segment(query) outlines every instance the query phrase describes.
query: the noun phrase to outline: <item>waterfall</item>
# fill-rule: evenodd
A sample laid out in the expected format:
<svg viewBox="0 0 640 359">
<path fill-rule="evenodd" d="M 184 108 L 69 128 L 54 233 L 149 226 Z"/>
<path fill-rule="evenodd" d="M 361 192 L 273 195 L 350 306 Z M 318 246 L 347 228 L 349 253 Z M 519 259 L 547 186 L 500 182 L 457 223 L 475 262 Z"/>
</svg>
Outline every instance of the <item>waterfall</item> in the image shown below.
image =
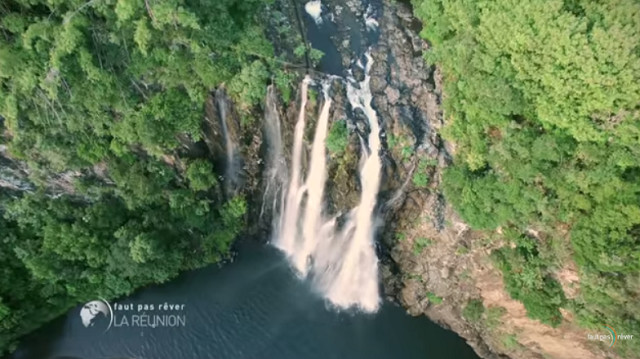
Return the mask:
<svg viewBox="0 0 640 359">
<path fill-rule="evenodd" d="M 309 76 L 306 76 L 302 83 L 301 90 L 301 102 L 298 117 L 294 131 L 294 142 L 291 162 L 292 162 L 288 189 L 285 195 L 283 202 L 284 207 L 280 222 L 275 231 L 276 234 L 275 245 L 289 256 L 293 255 L 295 250 L 295 240 L 297 236 L 300 203 L 304 192 L 300 185 L 302 158 L 301 160 L 305 123 L 305 110 L 307 102 L 308 88 L 310 81 Z"/>
<path fill-rule="evenodd" d="M 370 129 L 368 140 L 368 152 L 363 145 L 363 164 L 360 170 L 361 190 L 361 197 L 360 202 L 350 215 L 344 229 L 353 233 L 349 238 L 347 247 L 344 253 L 340 270 L 327 288 L 327 297 L 333 302 L 341 306 L 359 305 L 363 309 L 369 311 L 376 311 L 379 305 L 379 291 L 377 278 L 378 262 L 375 252 L 374 244 L 375 226 L 374 213 L 380 182 L 382 165 L 379 153 L 381 148 L 380 132 L 377 114 L 372 107 L 372 96 L 370 86 L 370 71 L 373 61 L 369 53 L 366 53 L 365 77 L 362 82 L 354 86 L 354 79 L 349 79 L 347 83 L 347 96 L 353 109 L 361 109 L 367 117 Z"/>
<path fill-rule="evenodd" d="M 365 65 L 360 64 L 365 71 L 365 79 L 359 83 L 351 77 L 346 82 L 348 100 L 354 110 L 361 109 L 368 119 L 370 130 L 367 141 L 363 141 L 363 150 L 360 169 L 361 192 L 360 203 L 341 218 L 340 215 L 329 216 L 325 213 L 324 197 L 327 169 L 326 139 L 332 102 L 329 92 L 329 80 L 323 82 L 324 100 L 315 129 L 306 178 L 302 183 L 302 154 L 308 87 L 311 81 L 308 76 L 302 81 L 301 100 L 297 122 L 295 126 L 290 176 L 287 191 L 283 194 L 281 219 L 275 222 L 273 243 L 284 252 L 298 274 L 302 277 L 310 277 L 315 286 L 328 301 L 338 308 L 350 308 L 355 307 L 368 312 L 375 312 L 380 304 L 378 277 L 378 263 L 374 246 L 375 224 L 375 210 L 382 166 L 379 154 L 381 146 L 377 113 L 372 107 L 372 96 L 370 88 L 370 71 L 373 60 L 367 52 Z"/>
<path fill-rule="evenodd" d="M 325 141 L 327 134 L 329 116 L 329 112 L 332 101 L 329 95 L 329 84 L 327 81 L 324 85 L 324 103 L 316 127 L 311 153 L 310 168 L 304 185 L 307 195 L 302 232 L 302 243 L 293 256 L 293 264 L 301 275 L 306 275 L 308 270 L 307 261 L 314 250 L 318 240 L 317 233 L 319 224 L 321 223 L 322 217 L 324 191 L 327 174 L 326 163 L 326 152 Z"/>
<path fill-rule="evenodd" d="M 225 144 L 225 148 L 227 157 L 225 175 L 227 191 L 234 191 L 237 184 L 238 167 L 236 161 L 237 161 L 236 156 L 237 149 L 228 125 L 228 121 L 230 120 L 229 111 L 229 101 L 223 88 L 218 88 L 215 94 L 216 104 L 218 111 Z"/>
<path fill-rule="evenodd" d="M 263 198 L 260 216 L 262 218 L 266 210 L 267 205 L 271 206 L 270 210 L 274 218 L 278 218 L 279 203 L 281 199 L 281 191 L 287 180 L 286 176 L 287 168 L 283 152 L 283 148 L 280 118 L 277 106 L 278 102 L 277 98 L 278 94 L 274 85 L 269 85 L 267 89 L 267 93 L 265 101 L 264 124 L 263 132 L 266 144 L 266 157 L 264 183 L 265 192 Z"/>
</svg>

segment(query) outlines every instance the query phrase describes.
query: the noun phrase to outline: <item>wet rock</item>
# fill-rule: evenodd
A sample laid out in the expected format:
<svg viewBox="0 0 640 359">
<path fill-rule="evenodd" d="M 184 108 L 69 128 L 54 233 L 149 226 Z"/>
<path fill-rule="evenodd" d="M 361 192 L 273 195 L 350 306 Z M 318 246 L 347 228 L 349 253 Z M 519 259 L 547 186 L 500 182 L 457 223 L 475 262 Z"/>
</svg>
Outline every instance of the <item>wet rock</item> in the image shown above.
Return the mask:
<svg viewBox="0 0 640 359">
<path fill-rule="evenodd" d="M 359 1 L 351 0 L 349 0 L 345 2 L 345 4 L 349 9 L 349 10 L 357 16 L 361 16 L 362 14 L 360 7 Z"/>
<path fill-rule="evenodd" d="M 361 82 L 363 81 L 365 77 L 365 73 L 363 69 L 357 64 L 353 64 L 351 67 L 352 74 L 354 78 L 357 82 Z"/>
<path fill-rule="evenodd" d="M 381 271 L 381 278 L 386 297 L 391 300 L 394 300 L 398 284 L 397 276 L 392 272 L 389 266 L 382 266 Z"/>
<path fill-rule="evenodd" d="M 386 87 L 384 91 L 388 101 L 390 105 L 396 105 L 400 97 L 400 91 L 396 88 L 394 88 L 390 86 Z"/>
<path fill-rule="evenodd" d="M 11 190 L 18 191 L 33 191 L 35 187 L 28 178 L 28 168 L 25 163 L 12 159 L 8 153 L 7 145 L 0 145 L 0 187 Z"/>
<path fill-rule="evenodd" d="M 362 136 L 367 136 L 369 132 L 369 127 L 368 120 L 366 116 L 361 108 L 358 108 L 354 110 L 353 115 L 353 121 L 356 127 L 356 131 Z"/>
<path fill-rule="evenodd" d="M 203 138 L 210 152 L 210 156 L 213 160 L 218 162 L 218 167 L 222 168 L 226 151 L 224 145 L 223 133 L 221 123 L 218 117 L 218 110 L 215 102 L 215 98 L 212 93 L 207 99 L 205 103 L 205 117 L 202 126 Z"/>
<path fill-rule="evenodd" d="M 104 164 L 99 164 L 91 168 L 80 171 L 68 171 L 56 173 L 55 172 L 44 174 L 31 170 L 27 163 L 13 157 L 9 152 L 5 145 L 0 145 L 0 188 L 16 194 L 32 192 L 38 189 L 43 189 L 45 194 L 52 197 L 56 197 L 67 194 L 76 194 L 76 181 L 81 178 L 91 179 L 97 181 L 102 182 L 104 186 L 109 186 L 114 184 L 107 178 L 106 170 Z"/>
<path fill-rule="evenodd" d="M 382 93 L 387 86 L 387 82 L 385 78 L 384 77 L 376 76 L 372 76 L 370 84 L 372 92 L 378 94 L 378 93 Z"/>
<path fill-rule="evenodd" d="M 421 300 L 420 293 L 422 290 L 422 286 L 416 281 L 409 281 L 404 287 L 400 293 L 402 301 L 407 308 L 407 311 L 412 315 L 420 315 L 424 309 L 424 306 Z"/>
<path fill-rule="evenodd" d="M 208 96 L 205 105 L 205 120 L 202 125 L 203 138 L 217 173 L 224 173 L 224 186 L 227 197 L 235 196 L 241 189 L 247 179 L 255 169 L 252 162 L 244 162 L 247 154 L 246 148 L 239 148 L 241 141 L 241 137 L 248 135 L 241 133 L 239 115 L 232 100 L 231 100 L 222 86 Z"/>
</svg>

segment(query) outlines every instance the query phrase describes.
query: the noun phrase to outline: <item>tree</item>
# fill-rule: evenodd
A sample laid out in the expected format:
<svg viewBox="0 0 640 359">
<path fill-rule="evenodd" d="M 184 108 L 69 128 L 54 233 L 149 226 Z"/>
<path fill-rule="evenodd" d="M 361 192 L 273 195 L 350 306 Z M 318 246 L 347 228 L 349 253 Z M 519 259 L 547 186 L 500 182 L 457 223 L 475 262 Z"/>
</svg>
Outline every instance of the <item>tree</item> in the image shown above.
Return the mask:
<svg viewBox="0 0 640 359">
<path fill-rule="evenodd" d="M 434 45 L 427 55 L 428 61 L 441 66 L 446 96 L 444 103 L 447 125 L 444 136 L 457 144 L 454 165 L 446 171 L 444 178 L 445 193 L 466 221 L 476 228 L 508 227 L 521 232 L 531 226 L 541 229 L 550 240 L 560 242 L 568 231 L 573 249 L 573 257 L 582 270 L 581 287 L 586 289 L 571 305 L 586 324 L 607 321 L 628 330 L 640 327 L 639 311 L 627 298 L 639 295 L 635 282 L 640 270 L 640 245 L 638 231 L 640 227 L 640 110 L 640 6 L 633 0 L 598 2 L 588 0 L 500 1 L 486 2 L 426 0 L 413 0 L 415 12 L 426 24 L 421 34 Z M 537 268 L 552 275 L 554 258 L 548 259 Z M 603 286 L 613 291 L 607 304 L 601 299 Z M 542 294 L 556 296 L 557 286 L 550 284 Z M 632 352 L 635 344 L 627 342 L 618 349 L 622 352 Z M 505 256 L 503 260 L 514 266 L 517 256 Z M 612 278 L 612 285 L 605 285 L 605 278 Z M 523 282 L 514 287 L 527 287 Z"/>
<path fill-rule="evenodd" d="M 231 243 L 243 227 L 246 207 L 242 196 L 226 202 L 208 190 L 217 185 L 214 169 L 205 158 L 191 158 L 180 149 L 178 138 L 199 141 L 204 102 L 211 90 L 226 83 L 242 109 L 248 112 L 261 96 L 275 67 L 274 51 L 258 18 L 268 0 L 152 1 L 6 0 L 0 6 L 0 114 L 3 137 L 11 156 L 28 164 L 31 179 L 41 187 L 31 194 L 0 193 L 0 355 L 14 346 L 16 339 L 79 303 L 99 296 L 111 298 L 128 294 L 138 287 L 171 279 L 182 270 L 196 268 L 227 257 Z M 62 174 L 80 174 L 77 184 L 58 196 L 49 196 L 43 183 Z M 170 161 L 175 158 L 177 163 L 190 163 L 186 171 Z"/>
</svg>

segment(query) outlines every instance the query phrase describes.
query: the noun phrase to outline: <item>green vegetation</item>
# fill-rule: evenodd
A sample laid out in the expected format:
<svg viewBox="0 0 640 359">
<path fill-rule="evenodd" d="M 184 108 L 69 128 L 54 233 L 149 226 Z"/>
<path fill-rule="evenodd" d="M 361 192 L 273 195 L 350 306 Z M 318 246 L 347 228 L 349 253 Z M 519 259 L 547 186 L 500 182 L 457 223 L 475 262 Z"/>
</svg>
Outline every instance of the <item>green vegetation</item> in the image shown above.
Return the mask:
<svg viewBox="0 0 640 359">
<path fill-rule="evenodd" d="M 332 155 L 339 156 L 345 151 L 348 144 L 348 135 L 349 137 L 346 121 L 344 120 L 336 120 L 332 125 L 329 131 L 326 142 L 326 146 L 329 151 Z"/>
<path fill-rule="evenodd" d="M 295 48 L 293 52 L 297 59 L 303 59 L 307 50 L 307 47 L 304 45 L 306 44 L 300 44 Z"/>
<path fill-rule="evenodd" d="M 512 298 L 522 301 L 527 311 L 527 315 L 544 323 L 555 327 L 562 322 L 562 316 L 559 310 L 566 303 L 566 299 L 559 283 L 553 278 L 545 261 L 540 257 L 536 241 L 526 236 L 515 236 L 515 248 L 506 246 L 492 254 L 498 266 L 502 271 L 506 289 Z"/>
<path fill-rule="evenodd" d="M 581 322 L 589 328 L 608 323 L 620 331 L 631 332 L 640 330 L 640 304 L 636 299 L 640 294 L 640 148 L 640 8 L 635 0 L 597 1 L 586 0 L 502 0 L 489 2 L 428 0 L 413 0 L 415 12 L 425 25 L 422 35 L 432 43 L 434 49 L 427 54 L 428 61 L 441 66 L 445 89 L 446 138 L 456 143 L 456 159 L 443 180 L 446 195 L 466 221 L 475 228 L 488 229 L 509 227 L 521 233 L 532 227 L 540 230 L 547 242 L 544 246 L 565 248 L 561 242 L 570 240 L 572 257 L 581 270 L 580 295 L 569 304 Z M 553 323 L 557 314 L 545 301 L 552 297 L 558 306 L 560 289 L 548 274 L 553 272 L 556 259 L 520 250 L 499 253 L 502 266 L 522 269 L 540 276 L 527 284 L 543 288 L 542 294 L 527 287 L 516 289 L 526 279 L 505 277 L 513 295 L 528 303 L 530 314 Z M 640 342 L 628 341 L 617 347 L 621 354 L 637 352 Z M 535 264 L 523 265 L 522 259 L 535 257 Z"/>
<path fill-rule="evenodd" d="M 428 186 L 429 182 L 429 178 L 427 174 L 423 172 L 415 172 L 412 178 L 412 181 L 414 185 L 418 188 L 425 188 Z"/>
<path fill-rule="evenodd" d="M 416 281 L 422 282 L 424 281 L 422 275 L 417 273 L 412 273 L 405 277 Z"/>
<path fill-rule="evenodd" d="M 413 247 L 413 251 L 415 255 L 419 255 L 426 248 L 433 244 L 433 242 L 431 239 L 423 237 L 419 237 L 415 239 Z"/>
<path fill-rule="evenodd" d="M 473 299 L 468 302 L 464 308 L 462 314 L 464 318 L 471 322 L 476 323 L 480 321 L 482 317 L 485 310 L 482 300 L 477 299 Z"/>
<path fill-rule="evenodd" d="M 188 180 L 190 188 L 195 191 L 203 191 L 208 189 L 217 185 L 217 181 L 214 175 L 213 170 L 211 163 L 203 159 L 197 159 L 192 162 L 187 169 L 186 173 L 186 177 Z"/>
<path fill-rule="evenodd" d="M 397 136 L 392 133 L 389 133 L 387 143 L 388 147 L 394 151 L 399 151 L 401 158 L 405 161 L 409 159 L 413 155 L 414 151 L 414 145 L 413 140 L 410 136 L 401 134 Z"/>
<path fill-rule="evenodd" d="M 417 167 L 413 175 L 412 180 L 413 184 L 418 188 L 426 188 L 428 185 L 430 176 L 428 172 L 429 169 L 435 167 L 438 162 L 432 159 L 427 159 L 421 158 L 418 162 Z"/>
<path fill-rule="evenodd" d="M 502 343 L 506 349 L 511 350 L 512 350 L 516 349 L 520 347 L 520 345 L 517 338 L 517 335 L 513 334 L 507 334 L 509 335 L 505 335 L 502 339 Z"/>
<path fill-rule="evenodd" d="M 314 107 L 317 105 L 318 97 L 318 93 L 316 89 L 312 88 L 311 87 L 308 91 L 308 96 L 309 100 L 313 107 Z"/>
<path fill-rule="evenodd" d="M 395 238 L 396 240 L 401 242 L 406 240 L 406 234 L 400 232 L 396 232 L 395 234 Z"/>
<path fill-rule="evenodd" d="M 441 304 L 443 302 L 443 298 L 438 296 L 435 293 L 429 292 L 428 291 L 427 296 L 429 302 L 435 305 Z"/>
<path fill-rule="evenodd" d="M 408 145 L 406 145 L 401 148 L 401 154 L 403 159 L 406 160 L 410 158 L 414 151 L 412 146 Z"/>
<path fill-rule="evenodd" d="M 52 196 L 44 187 L 28 195 L 0 192 L 0 354 L 15 347 L 16 339 L 75 305 L 97 297 L 113 298 L 125 295 L 142 286 L 168 280 L 182 271 L 222 260 L 228 253 L 230 245 L 243 226 L 246 204 L 242 197 L 223 199 L 218 195 L 216 175 L 210 161 L 186 152 L 181 144 L 199 141 L 204 101 L 212 89 L 224 83 L 245 118 L 264 97 L 267 82 L 277 68 L 273 49 L 256 19 L 267 0 L 167 1 L 4 0 L 0 6 L 0 110 L 3 138 L 11 156 L 28 164 L 32 180 L 40 185 L 62 173 L 82 173 L 74 187 Z M 276 73 L 278 88 L 286 86 L 288 75 Z"/>
<path fill-rule="evenodd" d="M 291 101 L 292 91 L 292 87 L 295 77 L 295 75 L 289 72 L 282 70 L 276 70 L 273 80 L 274 83 L 282 95 L 282 98 L 285 104 L 287 104 Z"/>
<path fill-rule="evenodd" d="M 311 48 L 309 52 L 309 57 L 311 61 L 314 66 L 317 65 L 324 56 L 324 53 L 320 50 L 313 48 Z"/>
<path fill-rule="evenodd" d="M 455 254 L 458 255 L 465 255 L 469 253 L 469 248 L 464 245 L 461 245 L 457 247 Z"/>
<path fill-rule="evenodd" d="M 506 308 L 498 306 L 493 306 L 486 309 L 485 313 L 486 317 L 486 324 L 489 329 L 494 330 L 500 327 L 502 321 L 502 317 L 506 314 Z"/>
<path fill-rule="evenodd" d="M 300 60 L 304 59 L 306 53 L 308 48 L 309 54 L 308 52 L 309 59 L 314 66 L 318 64 L 324 55 L 324 53 L 320 50 L 313 48 L 309 45 L 308 47 L 304 45 L 305 44 L 301 44 L 294 48 L 293 53 L 296 59 Z"/>
</svg>

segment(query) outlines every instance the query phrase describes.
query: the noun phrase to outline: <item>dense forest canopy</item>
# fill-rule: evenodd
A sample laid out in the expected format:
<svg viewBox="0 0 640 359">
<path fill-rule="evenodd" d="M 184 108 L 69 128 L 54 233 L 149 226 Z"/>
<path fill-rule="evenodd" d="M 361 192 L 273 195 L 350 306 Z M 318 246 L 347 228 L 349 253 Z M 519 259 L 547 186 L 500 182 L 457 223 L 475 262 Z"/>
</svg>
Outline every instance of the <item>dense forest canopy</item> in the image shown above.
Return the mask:
<svg viewBox="0 0 640 359">
<path fill-rule="evenodd" d="M 446 194 L 469 224 L 478 229 L 502 228 L 506 238 L 515 244 L 494 254 L 499 267 L 504 271 L 506 288 L 514 298 L 523 301 L 531 317 L 556 326 L 562 321 L 559 307 L 572 309 L 582 325 L 599 328 L 606 323 L 624 332 L 637 333 L 640 328 L 640 4 L 634 0 L 597 1 L 587 0 L 519 0 L 475 1 L 413 0 L 415 11 L 424 23 L 423 36 L 433 45 L 427 59 L 442 68 L 445 96 L 446 137 L 455 144 L 455 162 L 444 178 Z M 566 299 L 553 274 L 571 259 L 580 267 L 580 291 L 576 298 Z M 619 345 L 621 352 L 637 353 L 640 342 L 628 341 Z"/>
<path fill-rule="evenodd" d="M 242 227 L 246 207 L 243 197 L 223 198 L 210 160 L 189 155 L 177 156 L 181 137 L 194 144 L 200 139 L 204 101 L 210 90 L 223 83 L 237 102 L 248 109 L 263 98 L 274 52 L 256 18 L 268 2 L 264 0 L 8 0 L 0 2 L 0 113 L 3 124 L 2 144 L 10 157 L 27 162 L 30 180 L 42 186 L 25 195 L 3 189 L 0 195 L 0 352 L 10 349 L 19 337 L 78 303 L 101 296 L 107 298 L 124 295 L 141 286 L 170 279 L 180 271 L 220 260 L 228 253 L 229 244 Z M 48 178 L 61 173 L 83 173 L 69 192 L 51 193 L 46 188 Z"/>
<path fill-rule="evenodd" d="M 14 347 L 17 338 L 81 302 L 99 297 L 112 298 L 131 293 L 135 288 L 168 280 L 181 271 L 224 259 L 235 236 L 241 230 L 247 205 L 241 196 L 225 199 L 210 159 L 180 150 L 182 144 L 200 141 L 204 102 L 212 89 L 223 84 L 245 117 L 265 96 L 265 85 L 272 75 L 287 101 L 289 77 L 280 70 L 260 19 L 268 0 L 3 0 L 0 4 L 0 136 L 2 155 L 25 162 L 35 190 L 25 193 L 0 189 L 0 354 Z M 562 308 L 573 311 L 580 325 L 598 329 L 605 323 L 624 333 L 640 333 L 640 6 L 636 0 L 595 1 L 591 0 L 412 0 L 416 14 L 424 21 L 423 36 L 433 45 L 426 57 L 443 71 L 446 138 L 454 144 L 456 158 L 443 179 L 445 195 L 469 224 L 509 242 L 492 255 L 504 275 L 505 288 L 513 298 L 522 301 L 530 317 L 555 327 L 563 322 Z M 555 274 L 571 261 L 581 270 L 578 296 L 567 296 Z M 335 122 L 327 143 L 332 156 L 344 147 L 345 122 Z M 79 173 L 72 188 L 54 193 L 47 186 L 51 178 Z M 640 342 L 636 340 L 618 344 L 621 354 L 638 353 Z M 415 178 L 414 185 L 426 187 L 427 178 Z M 295 52 L 300 56 L 309 48 L 303 44 Z"/>
</svg>

